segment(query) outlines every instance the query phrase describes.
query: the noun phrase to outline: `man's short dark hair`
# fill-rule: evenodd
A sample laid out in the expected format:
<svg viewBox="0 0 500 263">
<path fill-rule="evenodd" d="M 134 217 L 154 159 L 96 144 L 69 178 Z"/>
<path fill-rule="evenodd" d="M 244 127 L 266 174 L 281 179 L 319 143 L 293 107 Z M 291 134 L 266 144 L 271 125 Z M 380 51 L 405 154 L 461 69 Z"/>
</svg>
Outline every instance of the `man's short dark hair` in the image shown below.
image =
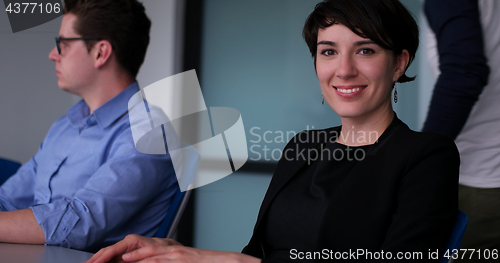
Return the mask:
<svg viewBox="0 0 500 263">
<path fill-rule="evenodd" d="M 151 22 L 146 15 L 144 6 L 136 0 L 64 0 L 64 14 L 70 13 L 76 15 L 77 19 L 74 26 L 75 32 L 85 37 L 97 37 L 109 41 L 111 44 L 118 63 L 125 71 L 135 78 L 144 60 L 149 42 L 149 35 Z M 89 52 L 96 42 L 95 40 L 85 40 Z"/>
<path fill-rule="evenodd" d="M 409 62 L 406 68 L 407 69 L 413 60 L 415 56 L 419 43 L 419 31 L 417 23 L 407 9 L 397 0 L 325 0 L 317 4 L 314 10 L 309 16 L 306 21 L 303 30 L 303 36 L 316 63 L 317 41 L 318 31 L 334 24 L 342 24 L 361 37 L 370 39 L 383 48 L 393 51 L 395 55 L 400 55 L 405 48 L 409 54 Z M 398 82 L 406 82 L 414 80 L 416 77 L 409 77 L 404 74 L 398 79 Z"/>
</svg>

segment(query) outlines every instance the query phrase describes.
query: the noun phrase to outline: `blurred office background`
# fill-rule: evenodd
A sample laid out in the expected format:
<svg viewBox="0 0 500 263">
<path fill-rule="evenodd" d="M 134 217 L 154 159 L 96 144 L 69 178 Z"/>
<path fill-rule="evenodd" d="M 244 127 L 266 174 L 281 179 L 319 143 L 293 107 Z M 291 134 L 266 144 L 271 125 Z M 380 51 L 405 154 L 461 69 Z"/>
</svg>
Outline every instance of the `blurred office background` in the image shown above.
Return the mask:
<svg viewBox="0 0 500 263">
<path fill-rule="evenodd" d="M 249 151 L 249 161 L 242 169 L 227 177 L 196 190 L 180 229 L 179 239 L 198 248 L 240 251 L 250 238 L 261 202 L 282 149 L 293 134 L 305 129 L 316 129 L 339 125 L 339 119 L 327 105 L 321 105 L 321 94 L 310 54 L 301 34 L 303 22 L 319 0 L 255 0 L 251 1 L 217 0 L 143 0 L 146 10 L 152 22 L 151 41 L 145 61 L 138 77 L 139 84 L 144 87 L 161 79 L 193 68 L 197 70 L 207 107 L 230 107 L 238 109 L 241 113 L 246 132 Z M 54 37 L 58 35 L 61 17 L 34 28 L 13 34 L 6 13 L 0 11 L 0 157 L 25 163 L 36 152 L 51 124 L 80 98 L 59 90 L 53 62 L 48 60 L 48 53 L 55 46 Z M 393 106 L 399 117 L 413 129 L 419 130 L 423 124 L 434 81 L 426 63 L 425 37 L 426 27 L 421 9 L 422 1 L 402 0 L 418 21 L 421 29 L 421 45 L 408 75 L 417 75 L 416 81 L 398 85 L 399 102 Z"/>
</svg>

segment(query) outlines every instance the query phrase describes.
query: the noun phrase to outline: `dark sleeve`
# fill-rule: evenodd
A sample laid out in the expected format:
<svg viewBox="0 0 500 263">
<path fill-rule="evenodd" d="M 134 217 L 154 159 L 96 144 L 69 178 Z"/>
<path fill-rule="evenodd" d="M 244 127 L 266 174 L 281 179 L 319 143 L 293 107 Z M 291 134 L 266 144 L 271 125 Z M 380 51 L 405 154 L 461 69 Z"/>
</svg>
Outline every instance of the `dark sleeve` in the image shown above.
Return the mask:
<svg viewBox="0 0 500 263">
<path fill-rule="evenodd" d="M 439 67 L 441 72 L 434 89 L 423 131 L 445 134 L 454 140 L 462 129 L 472 109 L 488 80 L 489 70 L 484 53 L 484 46 L 478 4 L 478 0 L 426 0 L 424 6 L 424 10 L 431 28 L 436 35 L 439 57 Z"/>
<path fill-rule="evenodd" d="M 397 208 L 392 217 L 391 222 L 380 250 L 393 252 L 393 256 L 397 256 L 397 252 L 420 252 L 423 258 L 419 259 L 415 256 L 403 262 L 428 262 L 429 249 L 432 253 L 438 250 L 441 258 L 450 235 L 458 210 L 458 192 L 459 156 L 457 148 L 451 140 L 443 136 L 433 136 L 432 138 L 421 143 L 419 147 L 415 149 L 400 184 L 397 194 Z"/>
</svg>

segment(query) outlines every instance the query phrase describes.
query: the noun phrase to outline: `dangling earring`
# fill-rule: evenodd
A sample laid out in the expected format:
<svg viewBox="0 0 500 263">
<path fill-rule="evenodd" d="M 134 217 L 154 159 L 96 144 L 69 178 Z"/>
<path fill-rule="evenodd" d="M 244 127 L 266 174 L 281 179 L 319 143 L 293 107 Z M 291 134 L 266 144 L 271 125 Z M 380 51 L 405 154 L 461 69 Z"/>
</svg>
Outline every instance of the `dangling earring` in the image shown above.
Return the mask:
<svg viewBox="0 0 500 263">
<path fill-rule="evenodd" d="M 396 82 L 394 84 L 394 103 L 397 103 L 398 99 L 397 91 Z"/>
<path fill-rule="evenodd" d="M 324 105 L 324 96 L 322 94 L 322 100 L 321 104 Z"/>
</svg>

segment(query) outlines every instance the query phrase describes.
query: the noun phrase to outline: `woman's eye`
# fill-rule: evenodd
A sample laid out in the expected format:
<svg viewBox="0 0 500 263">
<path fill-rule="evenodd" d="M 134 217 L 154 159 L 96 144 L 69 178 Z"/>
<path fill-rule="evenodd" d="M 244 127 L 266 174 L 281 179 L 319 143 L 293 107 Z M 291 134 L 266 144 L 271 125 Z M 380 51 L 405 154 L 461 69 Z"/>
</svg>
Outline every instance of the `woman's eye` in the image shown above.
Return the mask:
<svg viewBox="0 0 500 263">
<path fill-rule="evenodd" d="M 335 54 L 335 51 L 330 49 L 325 49 L 327 50 L 323 50 L 321 53 L 321 54 L 326 56 L 330 56 Z"/>
<path fill-rule="evenodd" d="M 362 49 L 358 52 L 362 55 L 369 55 L 375 53 L 375 51 L 371 49 L 367 48 L 363 48 L 365 49 Z"/>
</svg>

